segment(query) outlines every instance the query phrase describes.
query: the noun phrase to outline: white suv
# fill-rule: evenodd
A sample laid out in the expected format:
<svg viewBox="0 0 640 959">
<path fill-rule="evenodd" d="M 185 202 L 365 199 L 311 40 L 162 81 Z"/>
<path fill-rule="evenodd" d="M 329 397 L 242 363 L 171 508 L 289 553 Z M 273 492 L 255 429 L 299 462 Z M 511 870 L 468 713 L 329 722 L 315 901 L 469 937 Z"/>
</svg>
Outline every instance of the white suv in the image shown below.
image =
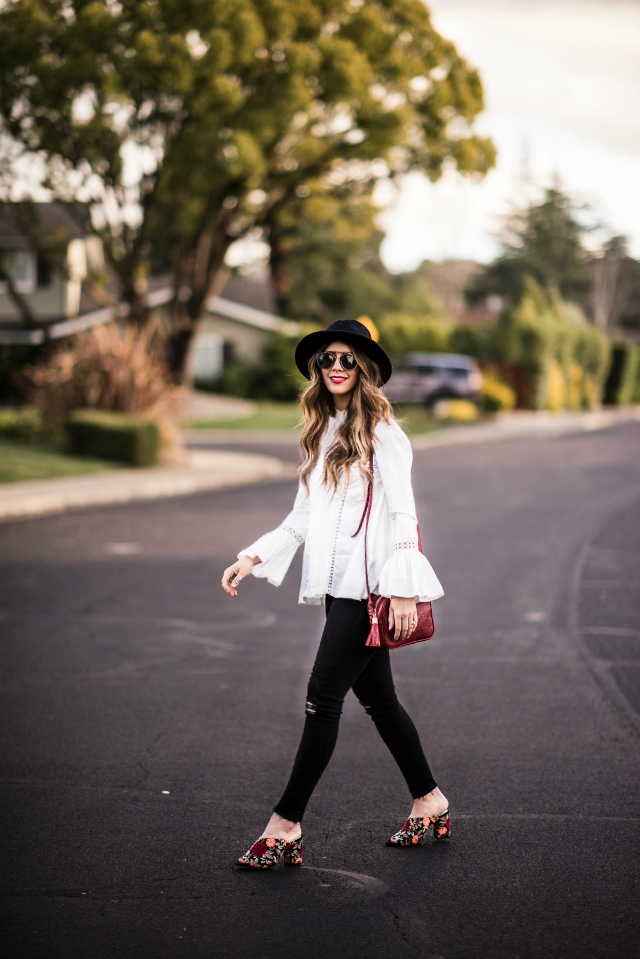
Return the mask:
<svg viewBox="0 0 640 959">
<path fill-rule="evenodd" d="M 386 395 L 391 402 L 421 402 L 432 404 L 441 399 L 462 398 L 477 401 L 482 385 L 481 372 L 475 360 L 465 355 L 437 353 L 411 353 L 399 358 L 395 358 L 393 374 L 385 389 Z"/>
</svg>

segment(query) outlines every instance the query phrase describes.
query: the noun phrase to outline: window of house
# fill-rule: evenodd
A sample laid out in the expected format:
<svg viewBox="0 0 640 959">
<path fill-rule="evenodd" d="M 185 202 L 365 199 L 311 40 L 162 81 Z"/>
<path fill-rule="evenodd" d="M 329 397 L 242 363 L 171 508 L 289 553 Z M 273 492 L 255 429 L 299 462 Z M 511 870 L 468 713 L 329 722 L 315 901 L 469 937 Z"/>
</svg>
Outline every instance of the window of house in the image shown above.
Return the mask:
<svg viewBox="0 0 640 959">
<path fill-rule="evenodd" d="M 4 267 L 2 274 L 9 273 L 17 294 L 27 294 L 32 293 L 36 287 L 36 256 L 31 250 L 15 250 L 7 252 L 3 258 Z M 0 275 L 0 292 L 8 293 L 8 285 L 3 275 Z"/>
<path fill-rule="evenodd" d="M 34 253 L 29 250 L 19 250 L 13 252 L 11 256 L 11 272 L 12 278 L 16 291 L 21 294 L 28 294 L 33 292 L 36 286 L 36 258 Z"/>
</svg>

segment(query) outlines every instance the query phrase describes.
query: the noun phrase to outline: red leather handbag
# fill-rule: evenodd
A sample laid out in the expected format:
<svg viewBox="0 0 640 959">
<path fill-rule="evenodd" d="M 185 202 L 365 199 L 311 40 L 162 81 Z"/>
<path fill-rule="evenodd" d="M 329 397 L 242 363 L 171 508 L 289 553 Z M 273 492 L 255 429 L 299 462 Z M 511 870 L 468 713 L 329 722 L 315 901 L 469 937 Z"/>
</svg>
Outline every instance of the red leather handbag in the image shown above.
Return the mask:
<svg viewBox="0 0 640 959">
<path fill-rule="evenodd" d="M 431 602 L 417 602 L 417 624 L 407 638 L 396 641 L 389 629 L 389 613 L 390 599 L 371 593 L 369 584 L 367 546 L 369 520 L 371 512 L 373 489 L 373 483 L 369 481 L 364 511 L 359 525 L 354 536 L 358 534 L 364 521 L 365 525 L 364 551 L 365 555 L 365 574 L 368 598 L 367 604 L 371 630 L 366 643 L 367 646 L 393 649 L 429 640 L 434 635 L 434 625 Z M 418 548 L 422 552 L 419 524 L 417 524 Z M 373 459 L 368 463 L 373 476 Z"/>
</svg>

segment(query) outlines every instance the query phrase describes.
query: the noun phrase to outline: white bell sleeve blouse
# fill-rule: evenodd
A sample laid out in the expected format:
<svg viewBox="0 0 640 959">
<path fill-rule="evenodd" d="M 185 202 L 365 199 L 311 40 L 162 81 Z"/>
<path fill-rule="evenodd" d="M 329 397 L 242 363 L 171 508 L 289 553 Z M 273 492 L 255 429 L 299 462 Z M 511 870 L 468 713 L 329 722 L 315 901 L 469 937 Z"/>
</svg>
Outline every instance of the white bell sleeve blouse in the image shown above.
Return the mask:
<svg viewBox="0 0 640 959">
<path fill-rule="evenodd" d="M 346 413 L 337 410 L 325 430 L 317 463 L 309 477 L 309 493 L 299 484 L 293 508 L 281 525 L 239 552 L 238 556 L 259 556 L 261 561 L 252 568 L 253 575 L 266 578 L 275 586 L 280 585 L 299 546 L 305 543 L 299 603 L 323 605 L 325 595 L 359 600 L 367 598 L 364 550 L 365 523 L 356 535 L 365 505 L 366 485 L 357 468 L 343 478 L 336 491 L 329 491 L 322 481 L 324 458 Z M 427 559 L 418 548 L 417 519 L 411 482 L 412 450 L 408 439 L 397 423 L 380 421 L 375 429 L 373 497 L 368 536 L 368 571 L 371 591 L 384 596 L 412 597 L 419 601 L 433 601 L 443 595 L 443 589 Z"/>
</svg>

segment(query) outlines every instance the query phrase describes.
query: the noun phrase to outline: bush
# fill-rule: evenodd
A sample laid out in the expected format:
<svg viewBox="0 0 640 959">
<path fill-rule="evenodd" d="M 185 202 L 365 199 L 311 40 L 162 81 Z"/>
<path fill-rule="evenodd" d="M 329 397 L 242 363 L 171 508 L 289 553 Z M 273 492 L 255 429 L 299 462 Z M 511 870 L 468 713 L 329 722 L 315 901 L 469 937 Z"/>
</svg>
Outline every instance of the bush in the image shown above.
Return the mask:
<svg viewBox="0 0 640 959">
<path fill-rule="evenodd" d="M 380 334 L 379 344 L 390 354 L 403 354 L 409 352 L 446 352 L 449 348 L 451 328 L 437 317 L 416 318 L 408 314 L 398 313 L 390 313 L 382 317 L 376 324 Z"/>
<path fill-rule="evenodd" d="M 42 419 L 36 409 L 7 407 L 0 409 L 0 436 L 22 440 L 32 440 L 42 435 L 43 429 Z"/>
<path fill-rule="evenodd" d="M 544 293 L 533 280 L 529 280 L 519 301 L 502 314 L 496 327 L 494 343 L 496 359 L 504 366 L 509 365 L 520 374 L 515 385 L 518 396 L 518 405 L 536 409 L 591 408 L 601 402 L 610 353 L 610 344 L 607 337 L 588 323 L 577 307 L 564 303 L 557 296 Z"/>
<path fill-rule="evenodd" d="M 151 326 L 141 329 L 129 327 L 123 332 L 113 323 L 78 335 L 57 349 L 43 363 L 25 368 L 23 373 L 31 388 L 32 400 L 46 422 L 54 424 L 63 423 L 68 413 L 81 408 L 160 415 L 164 410 L 168 394 L 168 377 L 166 368 L 160 354 L 161 345 L 155 331 Z"/>
<path fill-rule="evenodd" d="M 638 385 L 640 381 L 640 351 L 634 344 L 620 341 L 614 344 L 612 349 L 611 362 L 604 390 L 604 403 L 608 405 L 621 405 L 640 400 L 638 393 Z"/>
<path fill-rule="evenodd" d="M 495 343 L 496 323 L 487 323 L 476 325 L 466 325 L 462 324 L 454 327 L 451 333 L 449 345 L 451 352 L 471 356 L 481 363 L 491 362 L 495 360 Z"/>
<path fill-rule="evenodd" d="M 459 423 L 472 422 L 478 419 L 478 408 L 472 401 L 463 399 L 442 399 L 435 404 L 433 411 L 437 418 Z"/>
<path fill-rule="evenodd" d="M 262 363 L 252 369 L 250 377 L 250 398 L 275 400 L 284 402 L 296 400 L 308 381 L 298 371 L 294 359 L 295 350 L 299 337 L 292 337 L 280 332 L 274 332 L 267 341 L 262 352 Z"/>
<path fill-rule="evenodd" d="M 222 373 L 216 380 L 209 382 L 197 380 L 194 385 L 199 389 L 250 399 L 261 399 L 285 402 L 297 400 L 302 389 L 307 385 L 307 381 L 298 371 L 294 360 L 295 348 L 300 337 L 292 337 L 276 330 L 268 339 L 263 348 L 261 362 L 255 365 L 236 361 L 227 364 Z"/>
<path fill-rule="evenodd" d="M 490 372 L 482 372 L 481 404 L 483 411 L 489 413 L 494 413 L 514 409 L 516 402 L 516 394 L 514 389 L 507 383 Z"/>
<path fill-rule="evenodd" d="M 71 413 L 65 423 L 65 430 L 72 452 L 97 458 L 119 460 L 139 467 L 156 465 L 160 447 L 160 434 L 157 426 L 154 422 L 127 414 L 90 410 L 78 410 Z"/>
</svg>

